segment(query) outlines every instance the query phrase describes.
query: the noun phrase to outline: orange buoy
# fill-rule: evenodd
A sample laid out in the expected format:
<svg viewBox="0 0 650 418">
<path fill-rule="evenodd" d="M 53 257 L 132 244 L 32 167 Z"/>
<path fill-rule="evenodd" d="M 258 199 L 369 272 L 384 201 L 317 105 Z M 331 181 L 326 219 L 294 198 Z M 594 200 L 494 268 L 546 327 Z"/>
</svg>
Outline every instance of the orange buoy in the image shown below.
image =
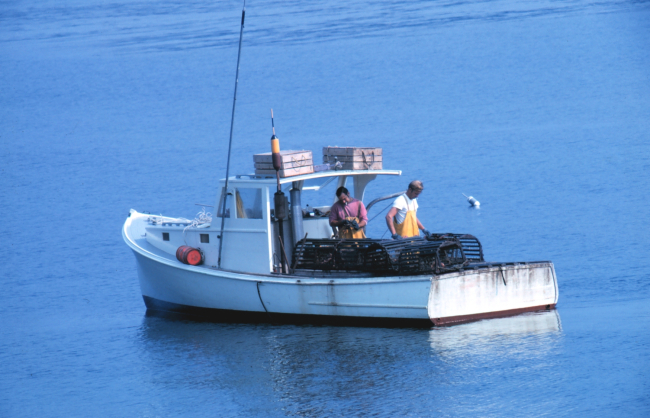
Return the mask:
<svg viewBox="0 0 650 418">
<path fill-rule="evenodd" d="M 177 249 L 176 254 L 177 259 L 183 263 L 193 265 L 200 265 L 203 261 L 203 257 L 201 253 L 198 249 L 188 246 L 183 245 Z"/>
</svg>

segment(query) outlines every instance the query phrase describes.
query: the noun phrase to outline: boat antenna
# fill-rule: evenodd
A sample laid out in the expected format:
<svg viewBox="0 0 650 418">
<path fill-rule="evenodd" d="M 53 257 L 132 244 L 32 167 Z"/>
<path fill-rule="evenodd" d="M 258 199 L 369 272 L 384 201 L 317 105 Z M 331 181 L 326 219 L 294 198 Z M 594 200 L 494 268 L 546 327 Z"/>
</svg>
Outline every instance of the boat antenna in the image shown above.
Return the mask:
<svg viewBox="0 0 650 418">
<path fill-rule="evenodd" d="M 277 191 L 281 193 L 281 187 L 279 171 L 282 167 L 282 163 L 280 151 L 279 146 L 279 139 L 275 136 L 274 119 L 273 110 L 271 107 L 272 134 L 271 140 L 272 150 L 272 158 L 273 166 L 276 172 L 277 187 Z"/>
<path fill-rule="evenodd" d="M 282 269 L 282 273 L 286 274 L 289 273 L 288 268 L 288 261 L 284 249 L 283 240 L 284 242 L 283 220 L 288 218 L 288 204 L 287 199 L 281 189 L 280 172 L 283 166 L 282 156 L 280 151 L 279 138 L 276 137 L 275 133 L 273 113 L 273 109 L 271 109 L 272 129 L 273 134 L 271 138 L 272 160 L 273 167 L 276 172 L 277 187 L 277 191 L 274 195 L 274 215 L 276 219 L 278 227 L 279 239 L 281 249 Z"/>
<path fill-rule="evenodd" d="M 226 204 L 228 195 L 229 169 L 231 153 L 232 142 L 235 110 L 240 62 L 241 50 L 245 16 L 245 0 L 244 1 L 242 12 L 239 42 L 237 64 L 235 85 L 232 112 L 230 132 L 227 161 L 227 166 L 225 184 L 223 195 L 223 204 L 221 210 L 221 227 L 219 237 L 218 268 L 221 268 L 221 259 L 224 228 L 226 213 Z"/>
<path fill-rule="evenodd" d="M 272 127 L 272 140 L 276 138 L 277 138 L 275 135 L 274 121 L 273 110 L 271 107 L 271 111 Z"/>
</svg>

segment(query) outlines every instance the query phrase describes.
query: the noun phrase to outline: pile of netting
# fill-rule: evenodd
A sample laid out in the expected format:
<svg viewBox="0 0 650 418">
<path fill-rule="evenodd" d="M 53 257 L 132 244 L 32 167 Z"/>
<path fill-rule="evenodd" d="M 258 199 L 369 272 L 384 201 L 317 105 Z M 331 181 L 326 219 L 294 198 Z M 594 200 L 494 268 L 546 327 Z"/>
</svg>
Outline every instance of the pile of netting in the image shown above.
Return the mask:
<svg viewBox="0 0 650 418">
<path fill-rule="evenodd" d="M 328 270 L 373 272 L 378 275 L 406 275 L 431 273 L 438 274 L 460 270 L 472 262 L 484 262 L 482 246 L 475 236 L 464 234 L 432 234 L 424 238 L 418 237 L 398 240 L 352 239 L 337 240 L 331 239 L 303 239 L 296 245 L 293 255 L 293 268 L 307 270 Z"/>
</svg>

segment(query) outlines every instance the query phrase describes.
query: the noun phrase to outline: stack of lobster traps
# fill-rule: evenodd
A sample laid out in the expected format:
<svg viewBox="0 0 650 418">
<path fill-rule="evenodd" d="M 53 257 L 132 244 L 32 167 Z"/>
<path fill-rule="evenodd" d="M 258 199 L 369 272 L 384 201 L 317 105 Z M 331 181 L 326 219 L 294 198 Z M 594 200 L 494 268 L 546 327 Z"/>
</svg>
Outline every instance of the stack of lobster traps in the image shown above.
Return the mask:
<svg viewBox="0 0 650 418">
<path fill-rule="evenodd" d="M 296 245 L 293 256 L 293 268 L 300 270 L 327 270 L 372 272 L 377 275 L 396 275 L 439 274 L 459 270 L 465 267 L 471 262 L 484 262 L 482 247 L 476 236 L 462 234 L 432 234 L 424 238 L 417 237 L 399 240 L 353 239 L 340 240 L 326 239 L 303 239 Z"/>
<path fill-rule="evenodd" d="M 293 268 L 298 269 L 321 270 L 348 270 L 367 271 L 364 267 L 365 261 L 365 255 L 369 247 L 379 241 L 374 239 L 359 239 L 349 240 L 345 239 L 341 240 L 333 239 L 304 239 L 299 241 L 294 250 L 293 257 Z"/>
</svg>

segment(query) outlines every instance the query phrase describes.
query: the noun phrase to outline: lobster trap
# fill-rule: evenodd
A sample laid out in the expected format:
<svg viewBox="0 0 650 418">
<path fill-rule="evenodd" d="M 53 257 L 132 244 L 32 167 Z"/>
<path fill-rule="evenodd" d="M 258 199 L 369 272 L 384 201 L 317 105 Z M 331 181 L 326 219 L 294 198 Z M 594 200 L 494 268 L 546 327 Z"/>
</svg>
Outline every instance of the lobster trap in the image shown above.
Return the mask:
<svg viewBox="0 0 650 418">
<path fill-rule="evenodd" d="M 293 269 L 326 270 L 353 271 L 371 272 L 377 275 L 389 275 L 440 274 L 461 269 L 471 262 L 484 262 L 481 244 L 476 238 L 470 235 L 452 234 L 435 234 L 425 238 L 419 237 L 399 240 L 353 239 L 338 240 L 326 239 L 303 239 L 296 245 L 293 256 Z"/>
</svg>

